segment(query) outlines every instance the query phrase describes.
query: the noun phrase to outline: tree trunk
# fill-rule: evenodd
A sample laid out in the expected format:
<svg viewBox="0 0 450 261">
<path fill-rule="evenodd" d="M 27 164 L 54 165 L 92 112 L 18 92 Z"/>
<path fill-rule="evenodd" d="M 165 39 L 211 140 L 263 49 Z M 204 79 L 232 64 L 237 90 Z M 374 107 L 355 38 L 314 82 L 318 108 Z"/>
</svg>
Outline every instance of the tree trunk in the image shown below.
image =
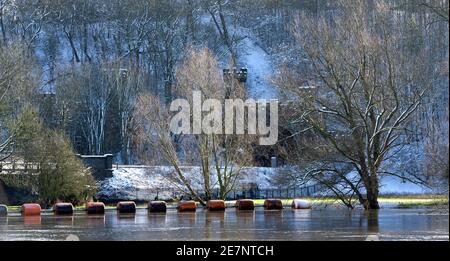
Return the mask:
<svg viewBox="0 0 450 261">
<path fill-rule="evenodd" d="M 379 201 L 378 203 L 379 189 L 378 178 L 376 174 L 372 173 L 372 174 L 370 177 L 370 184 L 368 188 L 367 189 L 367 209 L 379 209 Z"/>
<path fill-rule="evenodd" d="M 374 193 L 372 190 L 369 194 L 370 189 L 369 191 L 368 189 L 367 198 L 367 204 L 365 205 L 365 209 L 377 209 L 381 208 L 379 206 L 378 197 L 378 193 Z"/>
<path fill-rule="evenodd" d="M 0 29 L 2 33 L 2 39 L 5 45 L 7 44 L 6 33 L 4 24 L 3 19 L 3 8 L 5 7 L 1 7 L 0 10 Z"/>
<path fill-rule="evenodd" d="M 378 197 L 379 195 L 379 187 L 378 176 L 375 174 L 371 174 L 367 167 L 368 166 L 363 165 L 363 163 L 360 163 L 362 168 L 361 169 L 359 173 L 363 182 L 365 190 L 366 190 L 366 198 L 363 203 L 360 198 L 360 201 L 363 205 L 365 209 L 379 209 Z"/>
</svg>

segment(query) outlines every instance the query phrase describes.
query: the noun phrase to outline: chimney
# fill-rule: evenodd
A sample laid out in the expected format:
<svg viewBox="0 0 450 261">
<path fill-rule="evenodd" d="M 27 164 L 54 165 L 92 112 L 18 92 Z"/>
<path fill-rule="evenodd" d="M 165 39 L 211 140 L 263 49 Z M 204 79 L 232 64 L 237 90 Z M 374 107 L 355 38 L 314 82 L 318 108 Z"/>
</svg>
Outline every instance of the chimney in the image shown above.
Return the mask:
<svg viewBox="0 0 450 261">
<path fill-rule="evenodd" d="M 271 157 L 271 168 L 277 168 L 278 167 L 277 164 L 277 157 Z"/>
</svg>

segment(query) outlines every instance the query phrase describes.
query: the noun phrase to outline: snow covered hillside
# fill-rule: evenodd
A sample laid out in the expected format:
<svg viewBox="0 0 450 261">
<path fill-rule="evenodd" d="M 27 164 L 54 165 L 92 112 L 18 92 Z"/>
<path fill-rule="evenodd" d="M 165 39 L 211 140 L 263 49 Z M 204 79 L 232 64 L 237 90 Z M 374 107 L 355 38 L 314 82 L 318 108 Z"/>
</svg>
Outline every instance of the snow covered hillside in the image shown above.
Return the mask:
<svg viewBox="0 0 450 261">
<path fill-rule="evenodd" d="M 238 58 L 238 63 L 239 67 L 244 67 L 248 69 L 248 76 L 246 84 L 249 98 L 258 99 L 276 99 L 280 96 L 277 88 L 270 83 L 270 77 L 273 75 L 275 67 L 271 60 L 271 56 L 258 44 L 258 40 L 251 31 L 238 25 L 234 24 L 229 28 L 229 32 L 233 39 L 236 39 L 237 43 L 236 49 Z M 212 18 L 208 13 L 201 16 L 200 21 L 204 26 L 212 23 Z M 224 66 L 227 66 L 228 57 L 222 62 Z"/>
<path fill-rule="evenodd" d="M 113 171 L 113 177 L 105 180 L 100 183 L 100 189 L 98 193 L 98 198 L 104 198 L 109 200 L 120 199 L 147 200 L 157 198 L 167 200 L 180 197 L 183 193 L 183 186 L 174 179 L 174 168 L 166 166 L 123 166 Z M 238 182 L 237 188 L 251 184 L 261 189 L 267 189 L 276 188 L 276 171 L 271 168 L 254 168 L 242 169 L 242 174 Z M 182 169 L 194 190 L 203 190 L 202 182 L 200 178 L 200 167 L 183 167 Z M 212 183 L 214 188 L 218 187 L 213 177 Z"/>
<path fill-rule="evenodd" d="M 273 74 L 273 66 L 269 55 L 257 44 L 253 38 L 246 36 L 239 45 L 239 58 L 241 63 L 247 67 L 248 71 L 248 77 L 247 82 L 249 97 L 255 99 L 275 99 L 279 97 L 276 87 L 270 84 L 270 78 Z"/>
</svg>

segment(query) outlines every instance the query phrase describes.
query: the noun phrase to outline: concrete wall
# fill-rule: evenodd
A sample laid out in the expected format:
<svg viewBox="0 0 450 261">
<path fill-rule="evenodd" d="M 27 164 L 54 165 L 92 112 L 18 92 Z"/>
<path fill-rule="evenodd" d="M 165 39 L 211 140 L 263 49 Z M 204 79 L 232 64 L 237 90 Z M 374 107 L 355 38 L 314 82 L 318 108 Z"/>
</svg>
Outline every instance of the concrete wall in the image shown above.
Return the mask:
<svg viewBox="0 0 450 261">
<path fill-rule="evenodd" d="M 83 162 L 86 166 L 91 168 L 92 174 L 96 180 L 100 181 L 113 176 L 113 166 L 112 168 L 113 160 L 113 155 L 111 154 L 106 154 L 104 155 L 78 155 L 78 156 Z"/>
</svg>

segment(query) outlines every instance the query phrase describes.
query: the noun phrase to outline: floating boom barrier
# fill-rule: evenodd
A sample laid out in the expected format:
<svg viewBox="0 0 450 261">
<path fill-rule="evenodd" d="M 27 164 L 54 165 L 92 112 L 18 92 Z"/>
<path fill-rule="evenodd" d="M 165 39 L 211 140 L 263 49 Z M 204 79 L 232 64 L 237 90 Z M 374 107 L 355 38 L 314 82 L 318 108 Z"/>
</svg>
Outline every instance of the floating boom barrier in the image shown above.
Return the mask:
<svg viewBox="0 0 450 261">
<path fill-rule="evenodd" d="M 41 214 L 41 208 L 39 204 L 30 203 L 28 204 L 23 204 L 21 210 L 22 216 L 40 216 Z"/>
<path fill-rule="evenodd" d="M 236 201 L 235 206 L 237 209 L 238 210 L 254 210 L 255 207 L 254 202 L 253 200 L 247 199 L 240 199 Z"/>
<path fill-rule="evenodd" d="M 159 212 L 159 213 L 163 213 L 167 212 L 167 207 L 166 202 L 162 201 L 150 201 L 148 204 L 148 212 L 156 213 Z"/>
<path fill-rule="evenodd" d="M 295 209 L 311 209 L 312 207 L 312 206 L 311 202 L 305 200 L 299 199 L 294 199 L 292 203 L 292 208 Z"/>
<path fill-rule="evenodd" d="M 53 207 L 53 211 L 55 215 L 72 215 L 74 212 L 74 208 L 72 204 L 70 203 L 56 203 Z"/>
<path fill-rule="evenodd" d="M 196 210 L 196 202 L 194 201 L 183 201 L 178 204 L 177 208 L 179 212 L 195 212 Z"/>
<path fill-rule="evenodd" d="M 35 203 L 22 204 L 21 213 L 23 217 L 41 216 L 41 212 L 49 212 L 49 210 L 42 211 L 41 206 Z M 56 203 L 52 208 L 53 215 L 73 215 L 75 211 L 74 206 L 70 203 Z M 106 208 L 104 203 L 100 202 L 88 202 L 86 205 L 85 210 L 88 215 L 95 214 L 100 215 L 105 214 Z M 162 201 L 149 201 L 147 207 L 148 213 L 166 213 L 168 208 L 166 202 Z M 133 201 L 125 201 L 117 203 L 116 210 L 119 213 L 136 213 L 137 209 L 136 203 Z M 255 204 L 253 200 L 249 199 L 240 199 L 236 201 L 234 206 L 237 211 L 253 211 L 255 208 Z M 227 206 L 224 200 L 209 200 L 206 205 L 206 209 L 210 211 L 225 211 Z M 180 212 L 195 212 L 197 209 L 197 203 L 194 201 L 180 201 L 176 208 Z M 266 199 L 263 206 L 265 210 L 283 210 L 283 204 L 280 199 Z M 292 209 L 297 210 L 308 209 L 312 209 L 312 204 L 310 201 L 302 199 L 294 199 L 291 205 Z M 7 205 L 0 205 L 0 216 L 6 216 L 9 214 Z"/>
<path fill-rule="evenodd" d="M 117 211 L 121 214 L 131 214 L 136 213 L 136 206 L 135 202 L 131 201 L 127 201 L 123 202 L 119 202 L 117 205 Z"/>
<path fill-rule="evenodd" d="M 282 201 L 278 199 L 266 199 L 264 203 L 264 208 L 268 210 L 279 210 L 283 209 Z"/>
<path fill-rule="evenodd" d="M 86 210 L 87 214 L 104 214 L 105 212 L 105 207 L 104 203 L 100 202 L 88 202 L 86 205 Z"/>
<path fill-rule="evenodd" d="M 207 209 L 210 211 L 225 211 L 226 206 L 225 205 L 225 201 L 221 200 L 209 200 L 207 203 Z"/>
</svg>

